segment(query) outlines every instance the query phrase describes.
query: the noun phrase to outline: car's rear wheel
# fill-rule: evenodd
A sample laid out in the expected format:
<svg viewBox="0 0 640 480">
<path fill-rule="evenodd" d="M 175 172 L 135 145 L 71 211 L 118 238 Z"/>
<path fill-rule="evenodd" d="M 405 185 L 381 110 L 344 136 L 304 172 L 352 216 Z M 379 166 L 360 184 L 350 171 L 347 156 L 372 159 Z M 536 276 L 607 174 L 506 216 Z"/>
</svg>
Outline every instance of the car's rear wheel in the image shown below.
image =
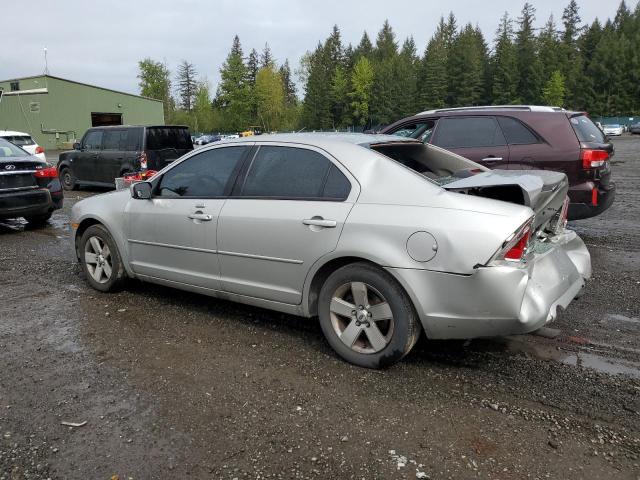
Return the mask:
<svg viewBox="0 0 640 480">
<path fill-rule="evenodd" d="M 24 217 L 25 219 L 31 227 L 39 227 L 44 226 L 51 217 L 52 216 L 52 212 L 45 213 L 47 214 L 28 216 Z"/>
<path fill-rule="evenodd" d="M 409 297 L 399 284 L 386 271 L 366 263 L 356 263 L 342 267 L 329 276 L 320 291 L 318 309 L 321 327 L 328 342 L 340 356 L 351 363 L 368 368 L 382 368 L 393 364 L 406 355 L 416 343 L 420 333 L 419 321 Z"/>
<path fill-rule="evenodd" d="M 71 169 L 68 167 L 63 167 L 60 171 L 60 177 L 62 184 L 63 188 L 68 191 L 75 190 L 77 187 L 77 180 Z"/>
<path fill-rule="evenodd" d="M 105 292 L 115 291 L 121 287 L 126 277 L 126 273 L 117 247 L 112 237 L 105 227 L 101 225 L 91 225 L 83 234 L 80 241 L 79 250 L 80 261 L 87 279 L 89 283 L 94 289 Z"/>
</svg>

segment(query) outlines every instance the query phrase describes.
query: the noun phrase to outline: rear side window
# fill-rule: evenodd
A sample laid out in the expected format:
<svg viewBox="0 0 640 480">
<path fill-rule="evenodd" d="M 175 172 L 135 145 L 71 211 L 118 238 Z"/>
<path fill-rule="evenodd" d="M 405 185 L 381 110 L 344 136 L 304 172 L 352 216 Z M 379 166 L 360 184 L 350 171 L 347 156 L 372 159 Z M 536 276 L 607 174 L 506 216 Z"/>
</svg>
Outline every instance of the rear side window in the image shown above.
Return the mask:
<svg viewBox="0 0 640 480">
<path fill-rule="evenodd" d="M 94 131 L 89 131 L 84 139 L 83 145 L 85 149 L 93 150 L 97 150 L 101 149 L 102 140 L 103 134 L 103 130 L 92 130 Z"/>
<path fill-rule="evenodd" d="M 119 130 L 111 129 L 105 131 L 103 135 L 103 150 L 116 150 L 120 151 L 125 149 L 127 134 L 126 130 Z"/>
<path fill-rule="evenodd" d="M 507 143 L 511 145 L 518 145 L 539 143 L 538 138 L 520 121 L 511 117 L 497 117 L 499 123 Z"/>
<path fill-rule="evenodd" d="M 594 124 L 592 120 L 585 115 L 580 115 L 570 118 L 570 123 L 578 138 L 582 142 L 590 142 L 605 143 L 606 141 L 603 132 Z"/>
<path fill-rule="evenodd" d="M 242 192 L 242 196 L 288 199 L 302 199 L 319 198 L 323 196 L 325 183 L 332 163 L 325 157 L 319 153 L 314 151 L 295 147 L 261 146 L 252 163 L 247 173 Z M 340 189 L 339 185 L 335 185 L 329 189 Z M 339 183 L 339 180 L 331 182 Z"/>
<path fill-rule="evenodd" d="M 341 200 L 345 200 L 349 195 L 351 188 L 351 184 L 344 174 L 334 165 L 332 165 L 323 190 L 323 197 L 330 199 Z"/>
<path fill-rule="evenodd" d="M 192 141 L 188 129 L 184 128 L 166 127 L 150 127 L 146 129 L 146 150 L 161 150 L 169 148 L 176 149 L 193 149 Z"/>
<path fill-rule="evenodd" d="M 472 117 L 456 118 L 440 118 L 435 134 L 434 144 L 444 148 L 455 148 L 491 146 L 501 146 L 506 145 L 506 141 L 498 124 L 494 117 Z"/>
<path fill-rule="evenodd" d="M 195 155 L 177 165 L 164 174 L 158 187 L 158 194 L 163 197 L 193 197 L 204 198 L 224 196 L 231 178 L 236 170 L 249 147 L 236 146 L 209 150 Z"/>
</svg>

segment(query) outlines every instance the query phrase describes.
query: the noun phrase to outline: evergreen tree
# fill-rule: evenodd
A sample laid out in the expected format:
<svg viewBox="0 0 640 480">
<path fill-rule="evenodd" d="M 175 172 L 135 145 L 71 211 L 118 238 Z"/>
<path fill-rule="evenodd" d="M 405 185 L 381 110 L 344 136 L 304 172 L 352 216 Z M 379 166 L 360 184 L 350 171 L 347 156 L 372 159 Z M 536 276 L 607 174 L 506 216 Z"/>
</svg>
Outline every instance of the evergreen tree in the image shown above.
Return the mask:
<svg viewBox="0 0 640 480">
<path fill-rule="evenodd" d="M 194 102 L 198 86 L 196 78 L 197 73 L 193 64 L 183 60 L 177 70 L 177 83 L 178 95 L 180 102 L 180 107 L 187 112 L 191 112 Z"/>
<path fill-rule="evenodd" d="M 413 37 L 408 37 L 403 44 L 396 62 L 396 79 L 395 98 L 396 104 L 394 113 L 396 117 L 401 117 L 416 113 L 420 108 L 417 99 L 417 72 L 419 63 L 416 53 L 416 46 Z"/>
<path fill-rule="evenodd" d="M 552 14 L 538 36 L 538 57 L 544 60 L 540 62 L 541 72 L 540 77 L 545 82 L 549 80 L 554 72 L 564 67 L 566 62 L 566 54 L 560 50 L 561 43 L 553 15 Z"/>
<path fill-rule="evenodd" d="M 293 81 L 289 64 L 288 59 L 285 59 L 285 61 L 279 70 L 282 80 L 284 90 L 285 102 L 288 105 L 297 105 L 296 86 Z"/>
<path fill-rule="evenodd" d="M 240 131 L 245 129 L 250 122 L 251 106 L 250 96 L 251 92 L 247 79 L 248 77 L 246 65 L 244 64 L 242 49 L 239 38 L 236 34 L 234 38 L 231 50 L 220 70 L 220 74 L 221 78 L 216 95 L 215 104 L 222 114 L 227 122 L 226 129 L 233 131 Z"/>
<path fill-rule="evenodd" d="M 348 94 L 350 90 L 350 85 L 349 78 L 341 65 L 337 65 L 332 76 L 330 93 L 331 95 L 331 110 L 333 121 L 333 128 L 338 129 L 345 128 L 349 123 L 349 107 Z"/>
<path fill-rule="evenodd" d="M 418 110 L 425 109 L 441 108 L 447 106 L 448 88 L 448 79 L 447 60 L 449 47 L 446 26 L 443 18 L 441 17 L 437 30 L 429 41 L 422 59 L 418 68 Z"/>
<path fill-rule="evenodd" d="M 520 100 L 527 104 L 533 104 L 538 103 L 541 93 L 541 80 L 540 76 L 541 66 L 536 47 L 536 41 L 533 24 L 535 20 L 535 8 L 529 3 L 525 3 L 518 19 L 519 29 L 516 35 L 515 45 L 517 58 L 518 87 L 517 91 Z"/>
<path fill-rule="evenodd" d="M 448 69 L 451 76 L 450 90 L 453 106 L 470 106 L 485 103 L 485 88 L 486 46 L 476 30 L 471 24 L 467 24 L 455 39 L 448 60 Z"/>
<path fill-rule="evenodd" d="M 371 59 L 373 55 L 373 46 L 366 31 L 365 31 L 358 45 L 354 51 L 354 55 L 356 63 L 359 57 L 363 56 L 369 59 Z"/>
<path fill-rule="evenodd" d="M 246 68 L 247 72 L 247 81 L 249 85 L 254 86 L 257 74 L 260 67 L 260 63 L 259 56 L 256 50 L 252 49 L 247 60 Z"/>
<path fill-rule="evenodd" d="M 562 33 L 560 53 L 560 70 L 566 80 L 566 103 L 571 108 L 577 108 L 580 104 L 584 96 L 583 92 L 585 88 L 584 82 L 582 78 L 585 57 L 581 55 L 578 45 L 578 38 L 584 27 L 580 26 L 581 19 L 579 15 L 579 8 L 575 0 L 571 0 L 563 12 L 562 18 L 564 29 Z"/>
<path fill-rule="evenodd" d="M 395 74 L 398 51 L 394 33 L 388 21 L 385 21 L 382 28 L 378 34 L 375 47 L 373 54 L 374 79 L 373 88 L 372 101 L 369 107 L 370 115 L 374 125 L 385 125 L 395 120 L 396 90 L 396 78 Z"/>
<path fill-rule="evenodd" d="M 259 63 L 260 68 L 271 67 L 275 67 L 275 61 L 268 43 L 265 44 L 263 51 L 260 57 L 260 65 Z"/>
<path fill-rule="evenodd" d="M 494 55 L 492 61 L 492 95 L 494 104 L 508 104 L 517 102 L 517 62 L 515 50 L 513 43 L 513 30 L 512 21 L 506 11 L 496 32 Z"/>
</svg>

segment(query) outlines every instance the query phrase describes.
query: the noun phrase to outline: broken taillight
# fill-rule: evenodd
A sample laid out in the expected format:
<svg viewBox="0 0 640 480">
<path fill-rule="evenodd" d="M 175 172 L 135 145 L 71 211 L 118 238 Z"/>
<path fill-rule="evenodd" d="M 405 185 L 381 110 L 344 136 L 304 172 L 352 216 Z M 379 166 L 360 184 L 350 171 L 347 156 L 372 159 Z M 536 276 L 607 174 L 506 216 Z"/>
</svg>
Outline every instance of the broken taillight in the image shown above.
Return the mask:
<svg viewBox="0 0 640 480">
<path fill-rule="evenodd" d="M 35 154 L 41 154 L 45 152 L 43 147 L 39 146 L 38 145 L 35 149 Z"/>
<path fill-rule="evenodd" d="M 533 216 L 505 241 L 500 251 L 494 256 L 494 260 L 505 260 L 511 262 L 518 262 L 522 260 L 528 248 L 532 230 Z"/>
<path fill-rule="evenodd" d="M 584 169 L 589 169 L 602 167 L 609 158 L 609 154 L 606 150 L 596 149 L 581 149 L 581 156 L 582 164 Z"/>
</svg>

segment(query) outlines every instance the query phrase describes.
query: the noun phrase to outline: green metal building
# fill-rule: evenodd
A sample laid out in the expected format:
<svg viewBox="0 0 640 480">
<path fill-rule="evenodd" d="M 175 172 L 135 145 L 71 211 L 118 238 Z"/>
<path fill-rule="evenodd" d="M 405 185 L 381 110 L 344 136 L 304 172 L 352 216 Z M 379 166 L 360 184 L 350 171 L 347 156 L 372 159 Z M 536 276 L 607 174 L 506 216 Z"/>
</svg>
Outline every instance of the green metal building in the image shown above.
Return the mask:
<svg viewBox="0 0 640 480">
<path fill-rule="evenodd" d="M 163 101 L 157 100 L 73 81 L 48 75 L 36 76 L 0 81 L 0 130 L 11 130 L 29 133 L 40 146 L 50 150 L 69 149 L 75 139 L 80 139 L 88 128 L 93 126 L 126 124 L 151 125 L 164 125 Z"/>
</svg>

